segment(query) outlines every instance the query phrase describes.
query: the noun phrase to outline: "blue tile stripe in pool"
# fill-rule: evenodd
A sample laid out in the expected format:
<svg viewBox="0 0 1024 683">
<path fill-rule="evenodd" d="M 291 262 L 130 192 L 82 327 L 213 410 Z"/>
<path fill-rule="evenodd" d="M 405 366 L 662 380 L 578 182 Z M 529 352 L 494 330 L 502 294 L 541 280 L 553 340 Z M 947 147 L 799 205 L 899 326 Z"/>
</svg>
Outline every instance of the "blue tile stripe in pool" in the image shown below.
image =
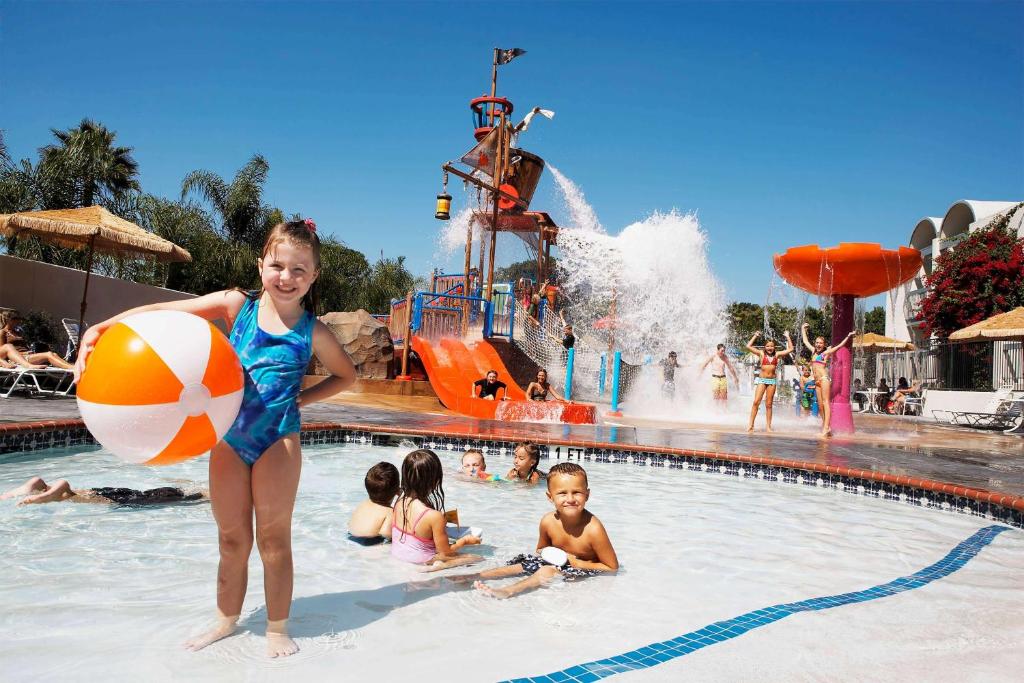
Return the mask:
<svg viewBox="0 0 1024 683">
<path fill-rule="evenodd" d="M 941 560 L 915 573 L 869 589 L 772 606 L 747 613 L 734 618 L 718 622 L 670 640 L 660 642 L 605 659 L 588 662 L 544 675 L 514 679 L 511 683 L 585 683 L 609 677 L 619 673 L 647 669 L 711 645 L 738 637 L 746 632 L 772 623 L 799 612 L 823 610 L 854 603 L 869 601 L 890 596 L 920 587 L 947 576 L 963 567 L 999 534 L 1008 530 L 1008 527 L 993 525 L 981 529 L 960 543 Z"/>
</svg>

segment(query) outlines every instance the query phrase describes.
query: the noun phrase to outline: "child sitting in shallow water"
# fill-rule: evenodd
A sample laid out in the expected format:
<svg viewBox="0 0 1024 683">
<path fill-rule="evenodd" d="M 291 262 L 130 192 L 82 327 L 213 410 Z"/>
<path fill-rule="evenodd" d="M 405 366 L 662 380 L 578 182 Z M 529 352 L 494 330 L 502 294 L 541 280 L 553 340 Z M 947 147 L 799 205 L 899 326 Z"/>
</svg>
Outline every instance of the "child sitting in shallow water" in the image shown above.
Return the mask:
<svg viewBox="0 0 1024 683">
<path fill-rule="evenodd" d="M 536 484 L 546 475 L 538 469 L 540 456 L 539 447 L 534 443 L 529 441 L 518 444 L 515 448 L 513 466 L 506 475 L 506 479 L 523 481 L 530 484 Z"/>
<path fill-rule="evenodd" d="M 478 561 L 481 557 L 473 555 L 458 555 L 462 547 L 481 543 L 479 536 L 467 535 L 450 544 L 444 511 L 443 470 L 440 460 L 434 452 L 426 449 L 419 449 L 408 454 L 402 464 L 400 495 L 394 509 L 394 517 L 391 529 L 392 555 L 398 559 L 415 564 L 429 565 L 428 572 Z"/>
<path fill-rule="evenodd" d="M 487 481 L 500 481 L 500 476 L 486 472 L 486 463 L 482 451 L 475 449 L 471 449 L 466 451 L 462 458 L 461 471 L 468 477 L 475 479 L 481 479 Z"/>
<path fill-rule="evenodd" d="M 391 534 L 393 515 L 391 506 L 400 489 L 400 482 L 398 469 L 392 463 L 380 462 L 369 469 L 363 481 L 369 498 L 358 505 L 351 516 L 349 524 L 349 539 L 364 546 L 374 545 L 384 542 Z"/>
<path fill-rule="evenodd" d="M 605 529 L 600 520 L 585 508 L 590 494 L 586 472 L 580 465 L 570 462 L 560 462 L 551 469 L 547 477 L 547 496 L 554 506 L 554 511 L 546 514 L 541 520 L 536 554 L 522 554 L 509 561 L 507 566 L 493 569 L 458 579 L 463 580 L 479 579 L 473 584 L 478 590 L 491 597 L 506 598 L 543 585 L 559 574 L 569 580 L 583 578 L 599 574 L 616 572 L 619 566 L 616 554 Z M 526 573 L 529 577 L 505 588 L 493 589 L 482 580 L 510 577 Z M 542 557 L 550 547 L 560 549 L 568 556 L 563 565 L 557 566 Z"/>
<path fill-rule="evenodd" d="M 56 502 L 96 503 L 133 506 L 166 504 L 197 501 L 209 499 L 209 493 L 203 489 L 186 494 L 180 487 L 163 487 L 142 491 L 128 488 L 102 487 L 86 489 L 72 489 L 70 483 L 63 479 L 48 485 L 41 477 L 36 476 L 31 478 L 19 487 L 10 490 L 0 495 L 0 500 L 23 496 L 18 505 L 38 504 Z"/>
</svg>

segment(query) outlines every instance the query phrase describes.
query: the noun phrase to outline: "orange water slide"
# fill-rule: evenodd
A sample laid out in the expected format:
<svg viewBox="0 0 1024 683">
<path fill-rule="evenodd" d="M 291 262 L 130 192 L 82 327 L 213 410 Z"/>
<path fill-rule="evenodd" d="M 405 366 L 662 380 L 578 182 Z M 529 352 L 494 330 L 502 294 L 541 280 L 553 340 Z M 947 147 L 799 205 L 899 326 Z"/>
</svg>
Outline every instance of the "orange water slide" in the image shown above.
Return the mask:
<svg viewBox="0 0 1024 683">
<path fill-rule="evenodd" d="M 594 423 L 596 418 L 594 406 L 553 402 L 538 404 L 527 401 L 523 389 L 518 386 L 492 346 L 483 340 L 468 342 L 453 338 L 445 338 L 433 343 L 419 336 L 413 336 L 410 348 L 420 357 L 432 387 L 440 400 L 448 409 L 461 414 L 484 419 L 516 420 L 567 421 L 575 423 Z M 477 398 L 471 395 L 474 382 L 485 377 L 489 370 L 497 371 L 499 380 L 506 384 L 508 401 L 504 402 Z"/>
</svg>

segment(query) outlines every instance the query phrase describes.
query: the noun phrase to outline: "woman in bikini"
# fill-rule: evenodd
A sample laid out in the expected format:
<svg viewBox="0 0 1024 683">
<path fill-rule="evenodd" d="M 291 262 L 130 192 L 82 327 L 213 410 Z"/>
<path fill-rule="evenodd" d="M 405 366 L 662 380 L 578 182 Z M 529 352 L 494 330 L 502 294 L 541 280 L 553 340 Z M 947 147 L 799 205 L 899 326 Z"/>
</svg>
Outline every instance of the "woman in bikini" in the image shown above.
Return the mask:
<svg viewBox="0 0 1024 683">
<path fill-rule="evenodd" d="M 831 436 L 830 424 L 831 420 L 831 384 L 828 369 L 828 361 L 835 352 L 846 344 L 857 333 L 852 330 L 844 340 L 833 347 L 827 347 L 824 338 L 820 336 L 816 337 L 813 346 L 810 342 L 808 335 L 809 324 L 805 322 L 801 328 L 803 344 L 811 354 L 811 368 L 815 382 L 815 390 L 820 413 L 822 417 L 822 436 Z"/>
<path fill-rule="evenodd" d="M 755 380 L 755 392 L 749 420 L 748 432 L 753 431 L 755 420 L 763 397 L 765 399 L 766 419 L 766 431 L 771 432 L 773 401 L 776 390 L 777 379 L 776 374 L 780 359 L 794 352 L 793 343 L 787 329 L 784 333 L 787 343 L 786 349 L 776 352 L 776 344 L 774 340 L 766 340 L 763 351 L 752 346 L 761 333 L 756 331 L 746 346 L 747 350 L 758 357 L 759 363 L 759 372 Z"/>
<path fill-rule="evenodd" d="M 550 395 L 557 400 L 562 400 L 561 396 L 558 395 L 548 382 L 546 369 L 542 368 L 537 371 L 536 379 L 528 385 L 526 392 L 528 399 L 532 401 L 546 401 Z"/>
</svg>

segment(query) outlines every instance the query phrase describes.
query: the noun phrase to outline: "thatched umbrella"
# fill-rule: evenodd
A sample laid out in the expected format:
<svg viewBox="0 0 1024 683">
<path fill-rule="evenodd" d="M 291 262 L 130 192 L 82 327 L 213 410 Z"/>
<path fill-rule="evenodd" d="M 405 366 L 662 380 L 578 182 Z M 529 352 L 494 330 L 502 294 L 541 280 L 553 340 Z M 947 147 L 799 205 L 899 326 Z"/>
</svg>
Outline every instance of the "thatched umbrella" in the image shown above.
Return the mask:
<svg viewBox="0 0 1024 683">
<path fill-rule="evenodd" d="M 883 350 L 902 351 L 915 350 L 916 347 L 910 342 L 897 340 L 874 333 L 869 333 L 854 337 L 853 346 L 868 351 L 879 351 Z"/>
<path fill-rule="evenodd" d="M 12 237 L 33 236 L 60 246 L 80 249 L 88 248 L 85 285 L 80 309 L 79 332 L 83 328 L 92 262 L 95 251 L 117 255 L 148 255 L 167 262 L 192 261 L 188 251 L 134 224 L 111 213 L 99 205 L 82 208 L 25 212 L 10 214 L 0 214 L 0 234 Z"/>
<path fill-rule="evenodd" d="M 1024 307 L 1019 307 L 1010 311 L 996 315 L 950 334 L 949 340 L 962 342 L 971 341 L 1005 341 L 1018 340 L 1024 338 Z"/>
</svg>

